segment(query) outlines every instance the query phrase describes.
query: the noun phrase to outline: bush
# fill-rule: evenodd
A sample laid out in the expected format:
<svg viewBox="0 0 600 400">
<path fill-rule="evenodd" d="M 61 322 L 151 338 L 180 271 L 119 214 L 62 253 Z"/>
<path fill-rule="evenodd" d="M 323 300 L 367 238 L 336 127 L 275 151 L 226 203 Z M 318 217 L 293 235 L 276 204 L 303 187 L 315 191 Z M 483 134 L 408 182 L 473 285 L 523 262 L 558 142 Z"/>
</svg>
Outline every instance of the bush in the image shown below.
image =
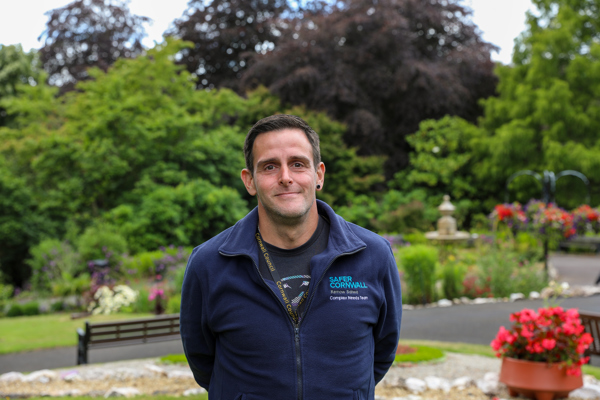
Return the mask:
<svg viewBox="0 0 600 400">
<path fill-rule="evenodd" d="M 547 281 L 544 271 L 528 261 L 523 262 L 519 261 L 519 254 L 507 252 L 493 252 L 482 257 L 480 261 L 480 267 L 479 284 L 489 287 L 489 295 L 495 297 L 506 297 L 513 293 L 522 293 L 526 294 L 533 290 L 539 291 L 547 285 Z"/>
<path fill-rule="evenodd" d="M 21 305 L 17 303 L 12 303 L 14 304 L 11 304 L 6 314 L 8 318 L 9 317 L 15 317 L 22 316 L 23 314 L 23 309 Z"/>
<path fill-rule="evenodd" d="M 126 240 L 112 227 L 108 225 L 98 225 L 87 228 L 80 237 L 77 244 L 78 249 L 82 259 L 86 262 L 99 259 L 107 260 L 110 265 L 116 265 L 120 260 L 123 254 L 127 253 L 128 249 Z"/>
<path fill-rule="evenodd" d="M 452 299 L 459 298 L 462 294 L 462 282 L 464 278 L 464 274 L 461 269 L 455 262 L 449 261 L 443 266 L 442 271 L 443 294 L 446 299 Z"/>
<path fill-rule="evenodd" d="M 40 310 L 39 303 L 37 302 L 29 302 L 23 305 L 22 306 L 22 312 L 24 316 L 31 316 L 38 315 L 40 314 Z"/>
<path fill-rule="evenodd" d="M 31 281 L 33 288 L 39 291 L 48 291 L 51 287 L 53 281 L 61 281 L 63 273 L 67 273 L 73 276 L 85 271 L 85 265 L 78 254 L 69 242 L 55 239 L 46 239 L 30 249 L 31 258 L 25 262 L 32 267 L 32 276 Z"/>
<path fill-rule="evenodd" d="M 174 289 L 176 293 L 181 294 L 184 277 L 186 269 L 185 267 L 181 268 L 180 268 L 175 271 L 174 283 Z"/>
<path fill-rule="evenodd" d="M 132 311 L 135 313 L 152 313 L 154 310 L 154 304 L 149 299 L 149 292 L 145 289 L 140 289 L 139 294 L 136 300 L 132 305 Z"/>
<path fill-rule="evenodd" d="M 434 247 L 423 245 L 416 245 L 400 249 L 399 254 L 400 263 L 405 274 L 405 278 L 408 288 L 408 303 L 413 304 L 422 302 L 431 303 L 434 299 L 434 284 L 435 270 L 438 259 L 438 250 Z"/>
<path fill-rule="evenodd" d="M 173 296 L 168 300 L 166 310 L 167 313 L 171 314 L 180 312 L 181 302 L 181 296 L 179 295 L 175 295 L 177 296 Z"/>
</svg>

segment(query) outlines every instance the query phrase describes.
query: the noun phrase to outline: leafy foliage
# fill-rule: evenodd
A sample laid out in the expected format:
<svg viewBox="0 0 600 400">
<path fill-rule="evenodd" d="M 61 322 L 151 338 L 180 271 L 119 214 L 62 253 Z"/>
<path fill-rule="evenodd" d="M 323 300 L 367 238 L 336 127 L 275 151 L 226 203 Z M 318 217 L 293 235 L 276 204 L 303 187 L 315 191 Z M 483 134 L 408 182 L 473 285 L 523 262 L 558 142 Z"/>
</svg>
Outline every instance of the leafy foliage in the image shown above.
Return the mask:
<svg viewBox="0 0 600 400">
<path fill-rule="evenodd" d="M 438 252 L 435 247 L 423 245 L 415 245 L 400 249 L 399 256 L 401 267 L 405 273 L 405 278 L 408 288 L 408 302 L 412 304 L 425 303 L 430 303 L 434 300 L 434 282 L 436 265 L 438 261 Z"/>
<path fill-rule="evenodd" d="M 198 75 L 198 87 L 203 88 L 215 88 L 220 87 L 237 88 L 239 79 L 247 67 L 249 55 L 254 52 L 265 53 L 277 43 L 284 28 L 277 21 L 281 14 L 290 10 L 286 0 L 213 0 L 208 3 L 202 0 L 191 0 L 181 18 L 174 22 L 174 27 L 166 33 L 191 42 L 193 47 L 183 49 L 181 53 L 181 61 L 190 73 Z"/>
<path fill-rule="evenodd" d="M 78 91 L 56 98 L 57 91 L 42 82 L 36 86 L 19 86 L 18 95 L 3 102 L 12 121 L 8 126 L 0 128 L 0 170 L 7 171 L 0 176 L 0 191 L 5 208 L 0 211 L 0 235 L 20 248 L 3 247 L 0 254 L 3 269 L 12 283 L 20 270 L 19 287 L 29 275 L 23 265 L 28 249 L 43 237 L 67 238 L 78 246 L 84 261 L 106 258 L 106 251 L 118 256 L 128 250 L 135 253 L 156 249 L 163 245 L 195 246 L 228 227 L 244 216 L 255 201 L 247 193 L 238 174 L 244 165 L 242 148 L 246 130 L 262 117 L 282 111 L 279 100 L 263 88 L 251 93 L 244 99 L 230 90 L 198 91 L 193 77 L 174 62 L 178 54 L 187 44 L 169 39 L 139 58 L 118 60 L 107 72 L 97 69 L 88 70 L 93 79 L 78 83 Z M 322 198 L 331 203 L 345 204 L 356 195 L 368 193 L 383 180 L 381 159 L 361 157 L 342 143 L 341 136 L 345 127 L 323 115 L 297 106 L 283 111 L 301 115 L 320 133 L 328 170 L 326 185 Z M 118 260 L 109 260 L 113 266 Z"/>
<path fill-rule="evenodd" d="M 242 89 L 252 88 L 259 84 L 265 85 L 285 103 L 303 104 L 311 109 L 322 110 L 335 119 L 346 123 L 345 142 L 360 149 L 360 154 L 388 154 L 389 171 L 395 172 L 408 164 L 408 147 L 404 139 L 406 135 L 416 131 L 420 122 L 425 119 L 442 117 L 447 114 L 459 115 L 473 122 L 481 112 L 477 100 L 493 94 L 496 81 L 490 56 L 493 46 L 482 41 L 475 27 L 468 19 L 469 11 L 455 1 L 386 0 L 375 2 L 368 0 L 345 0 L 290 21 L 292 31 L 282 36 L 274 50 L 265 54 L 253 54 L 251 66 L 242 78 Z"/>
<path fill-rule="evenodd" d="M 530 13 L 527 18 L 527 29 L 516 42 L 513 66 L 499 66 L 496 71 L 499 76 L 498 97 L 484 100 L 485 115 L 480 124 L 486 133 L 479 139 L 475 147 L 478 161 L 474 172 L 481 183 L 481 189 L 490 193 L 498 190 L 512 173 L 525 169 L 533 170 L 540 173 L 544 170 L 559 172 L 565 170 L 576 170 L 586 174 L 594 188 L 600 181 L 600 142 L 597 133 L 600 128 L 600 106 L 597 101 L 600 79 L 600 24 L 597 1 L 533 0 L 540 13 Z M 584 200 L 587 189 L 579 179 L 563 178 L 556 183 L 556 200 L 563 207 L 574 208 Z M 540 185 L 529 177 L 519 177 L 510 184 L 511 199 L 524 203 L 533 197 L 540 197 Z M 597 192 L 591 204 L 599 203 Z"/>
<path fill-rule="evenodd" d="M 150 20 L 146 17 L 132 15 L 124 2 L 120 0 L 75 0 L 64 7 L 55 9 L 46 13 L 49 18 L 46 29 L 38 38 L 43 40 L 44 45 L 40 50 L 40 57 L 45 70 L 49 73 L 49 83 L 60 86 L 63 92 L 73 89 L 75 83 L 89 78 L 87 68 L 94 66 L 106 71 L 118 58 L 132 58 L 142 53 L 141 39 L 146 35 L 143 25 Z"/>
</svg>

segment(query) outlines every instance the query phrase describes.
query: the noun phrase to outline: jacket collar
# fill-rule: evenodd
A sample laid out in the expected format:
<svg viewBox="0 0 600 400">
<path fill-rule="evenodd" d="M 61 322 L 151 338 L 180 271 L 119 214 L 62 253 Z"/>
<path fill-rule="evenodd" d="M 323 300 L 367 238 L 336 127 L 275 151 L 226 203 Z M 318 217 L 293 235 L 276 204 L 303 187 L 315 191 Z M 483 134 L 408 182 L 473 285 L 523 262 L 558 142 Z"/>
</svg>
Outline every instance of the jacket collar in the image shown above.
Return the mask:
<svg viewBox="0 0 600 400">
<path fill-rule="evenodd" d="M 258 248 L 254 234 L 256 232 L 258 221 L 258 208 L 256 207 L 233 226 L 228 236 L 219 248 L 219 253 L 230 256 L 241 255 L 245 255 L 250 256 L 258 264 Z M 321 200 L 317 200 L 318 212 L 329 220 L 330 224 L 330 234 L 326 253 L 332 252 L 336 255 L 344 253 L 353 253 L 367 246 L 350 228 L 348 222 L 334 212 L 332 208 Z"/>
</svg>

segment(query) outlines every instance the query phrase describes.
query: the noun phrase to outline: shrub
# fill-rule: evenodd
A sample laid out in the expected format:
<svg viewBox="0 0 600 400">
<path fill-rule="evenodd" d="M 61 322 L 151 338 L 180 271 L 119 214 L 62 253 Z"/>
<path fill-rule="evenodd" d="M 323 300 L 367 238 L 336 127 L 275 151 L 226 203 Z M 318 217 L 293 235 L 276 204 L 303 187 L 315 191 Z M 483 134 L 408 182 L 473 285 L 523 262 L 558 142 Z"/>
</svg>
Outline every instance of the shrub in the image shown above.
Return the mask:
<svg viewBox="0 0 600 400">
<path fill-rule="evenodd" d="M 24 316 L 31 316 L 38 315 L 40 314 L 40 310 L 39 303 L 34 301 L 35 302 L 29 302 L 22 305 L 22 312 Z"/>
<path fill-rule="evenodd" d="M 171 314 L 174 313 L 178 313 L 180 312 L 181 302 L 181 297 L 182 296 L 178 295 L 177 296 L 173 296 L 169 299 L 167 303 L 166 312 Z"/>
<path fill-rule="evenodd" d="M 185 267 L 176 270 L 173 285 L 174 283 L 174 289 L 176 293 L 180 294 L 182 289 L 183 282 L 186 269 Z"/>
<path fill-rule="evenodd" d="M 112 227 L 108 225 L 98 225 L 87 228 L 78 240 L 77 247 L 82 259 L 87 262 L 92 260 L 103 259 L 108 261 L 110 265 L 116 265 L 120 260 L 123 254 L 127 253 L 128 249 L 126 240 Z"/>
<path fill-rule="evenodd" d="M 399 258 L 401 263 L 408 289 L 408 302 L 412 304 L 423 302 L 431 303 L 434 299 L 433 293 L 435 269 L 438 259 L 438 250 L 434 247 L 423 245 L 417 245 L 404 248 L 399 251 Z"/>
<path fill-rule="evenodd" d="M 21 305 L 17 303 L 12 303 L 14 304 L 11 304 L 6 314 L 8 318 L 9 317 L 15 317 L 22 316 L 23 314 L 23 309 Z"/>
<path fill-rule="evenodd" d="M 462 272 L 460 267 L 451 261 L 445 264 L 442 269 L 442 274 L 443 294 L 446 299 L 452 299 L 460 297 L 462 293 L 462 289 L 461 284 L 465 275 Z"/>
<path fill-rule="evenodd" d="M 55 239 L 46 239 L 30 249 L 31 258 L 25 262 L 32 267 L 32 275 L 31 282 L 34 289 L 44 291 L 48 291 L 51 287 L 53 281 L 58 281 L 62 279 L 62 274 L 67 273 L 73 276 L 85 271 L 85 265 L 78 254 L 69 242 Z"/>
<path fill-rule="evenodd" d="M 131 306 L 133 312 L 138 313 L 150 313 L 154 311 L 154 306 L 149 299 L 149 292 L 145 289 L 140 289 L 139 294 L 135 302 Z"/>
</svg>

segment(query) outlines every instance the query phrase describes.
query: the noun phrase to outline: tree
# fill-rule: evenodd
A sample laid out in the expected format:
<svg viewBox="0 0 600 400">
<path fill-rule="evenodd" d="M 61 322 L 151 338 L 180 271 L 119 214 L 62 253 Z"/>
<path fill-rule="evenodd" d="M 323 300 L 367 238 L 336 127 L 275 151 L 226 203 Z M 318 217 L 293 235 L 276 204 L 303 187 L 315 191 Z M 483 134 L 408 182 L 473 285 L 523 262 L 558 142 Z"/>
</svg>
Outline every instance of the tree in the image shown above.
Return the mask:
<svg viewBox="0 0 600 400">
<path fill-rule="evenodd" d="M 24 52 L 21 45 L 0 45 L 0 100 L 16 95 L 17 91 L 17 86 L 22 84 L 29 85 L 35 85 L 39 80 L 39 62 L 35 52 Z M 0 126 L 7 124 L 6 115 L 6 111 L 0 107 Z"/>
<path fill-rule="evenodd" d="M 545 170 L 557 172 L 572 169 L 585 173 L 596 193 L 591 202 L 598 205 L 600 198 L 597 187 L 600 183 L 600 140 L 598 134 L 600 130 L 600 43 L 600 18 L 598 12 L 599 2 L 595 0 L 533 0 L 539 12 L 527 14 L 527 29 L 516 42 L 512 66 L 501 66 L 496 70 L 500 78 L 497 97 L 484 100 L 485 114 L 480 123 L 486 134 L 475 145 L 478 161 L 473 170 L 479 179 L 482 191 L 495 194 L 495 201 L 503 200 L 501 191 L 508 177 L 519 170 L 528 169 L 541 173 Z M 585 201 L 586 188 L 579 179 L 564 177 L 557 182 L 556 198 L 560 205 L 569 209 L 574 208 Z M 530 177 L 519 177 L 510 186 L 510 201 L 518 200 L 522 202 L 541 197 L 541 185 Z M 493 208 L 493 201 L 489 201 L 488 206 Z"/>
<path fill-rule="evenodd" d="M 0 209 L 0 239 L 12 235 L 22 246 L 18 250 L 2 247 L 12 257 L 1 267 L 11 273 L 15 283 L 14 271 L 22 271 L 23 281 L 28 275 L 24 261 L 28 248 L 45 236 L 77 243 L 76 237 L 91 227 L 98 230 L 106 226 L 124 237 L 131 251 L 154 250 L 161 245 L 195 246 L 236 222 L 255 201 L 248 196 L 238 174 L 244 166 L 242 149 L 246 131 L 259 119 L 282 110 L 279 99 L 262 88 L 243 98 L 230 90 L 197 90 L 194 77 L 174 62 L 176 56 L 187 44 L 168 38 L 166 42 L 133 59 L 120 59 L 106 72 L 94 67 L 88 71 L 92 79 L 78 83 L 74 92 L 57 98 L 58 89 L 43 82 L 36 86 L 19 86 L 15 96 L 1 103 L 11 118 L 11 124 L 0 128 L 0 172 L 7 170 L 0 178 L 0 193 L 6 216 Z M 322 198 L 330 202 L 344 202 L 356 195 L 369 193 L 373 185 L 382 181 L 382 163 L 379 159 L 358 157 L 355 151 L 344 146 L 340 136 L 344 126 L 322 114 L 296 107 L 286 111 L 303 116 L 320 134 L 328 170 L 326 185 Z M 32 235 L 22 239 L 5 226 L 27 228 Z M 23 222 L 34 218 L 37 225 Z"/>
<path fill-rule="evenodd" d="M 469 11 L 455 1 L 385 0 L 345 0 L 321 11 L 289 23 L 295 29 L 282 37 L 272 52 L 253 55 L 250 68 L 242 77 L 242 89 L 252 88 L 259 84 L 265 85 L 285 103 L 303 104 L 312 109 L 326 111 L 329 116 L 346 123 L 347 129 L 344 138 L 348 145 L 358 147 L 360 154 L 384 154 L 388 156 L 388 174 L 407 166 L 409 147 L 404 139 L 406 135 L 415 132 L 421 120 L 440 118 L 447 114 L 460 116 L 473 122 L 480 114 L 479 99 L 493 95 L 496 82 L 489 51 L 495 47 L 482 41 L 476 28 L 469 19 Z"/>
<path fill-rule="evenodd" d="M 44 44 L 39 53 L 44 69 L 49 73 L 49 84 L 60 86 L 62 92 L 72 90 L 76 82 L 90 78 L 86 70 L 90 67 L 95 66 L 105 71 L 119 58 L 132 58 L 140 54 L 143 49 L 141 41 L 146 34 L 143 25 L 148 22 L 149 18 L 130 14 L 125 1 L 119 0 L 76 0 L 66 6 L 52 10 L 46 13 L 49 17 L 46 29 L 37 40 L 43 39 Z"/>
<path fill-rule="evenodd" d="M 193 43 L 193 48 L 183 49 L 181 61 L 189 72 L 198 75 L 198 87 L 203 88 L 226 87 L 236 89 L 242 73 L 247 67 L 248 54 L 255 52 L 264 53 L 272 49 L 280 38 L 283 27 L 277 24 L 277 19 L 283 12 L 290 11 L 286 0 L 213 0 L 207 4 L 202 0 L 191 0 L 188 4 L 188 8 L 167 33 Z"/>
</svg>

